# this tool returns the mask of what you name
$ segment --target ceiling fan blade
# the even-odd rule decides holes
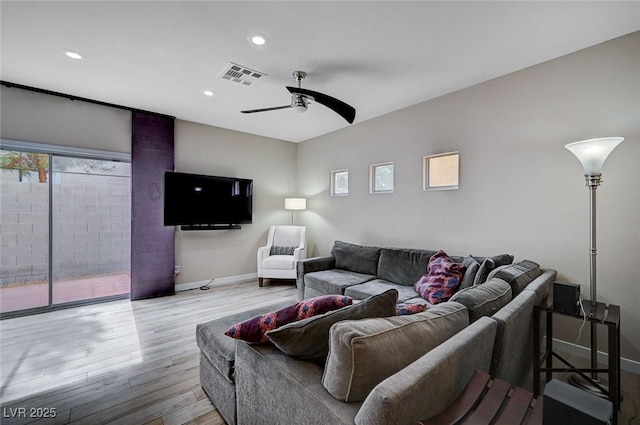
[[[321,104],[331,109],[340,115],[350,124],[354,121],[356,112],[355,108],[340,100],[325,94],[318,92],[301,88],[287,86],[287,88],[291,94],[299,94],[312,99]]]
[[[246,113],[244,114],[251,113],[262,112],[269,111],[292,108],[290,107],[292,107],[289,103],[289,105],[265,108],[258,109],[246,110],[241,111],[241,113]]]

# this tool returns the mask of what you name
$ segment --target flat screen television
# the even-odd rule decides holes
[[[252,207],[253,181],[248,179],[191,174],[166,171],[165,175],[164,198],[164,226],[179,225],[185,230],[228,228],[239,228],[239,224],[252,223]]]

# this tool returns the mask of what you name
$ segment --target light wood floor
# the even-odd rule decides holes
[[[2,424],[71,424],[200,425],[220,425],[224,422],[201,389],[199,382],[199,353],[195,340],[195,325],[199,323],[280,300],[295,300],[295,287],[289,283],[268,282],[260,289],[255,280],[245,283],[215,287],[207,291],[198,290],[183,292],[173,296],[133,302],[119,301],[0,321],[0,398],[2,406],[0,417]],[[640,376],[622,372],[622,389],[625,397],[619,419],[619,425],[639,424]],[[48,419],[15,418],[23,414],[20,408],[26,409],[25,413],[43,414],[54,407],[57,417]]]
[[[173,296],[132,302],[123,300],[0,321],[0,397],[2,405],[0,420],[3,424],[133,424],[138,425],[225,424],[199,385],[199,352],[195,340],[195,326],[199,323],[286,299],[295,300],[295,286],[290,283],[267,283],[260,289],[256,280],[244,283],[183,292]],[[55,410],[55,418],[46,419],[17,417],[50,413]]]

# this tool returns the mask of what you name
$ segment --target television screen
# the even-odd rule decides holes
[[[198,226],[203,225],[232,225],[252,223],[252,201],[253,181],[249,179],[200,175],[174,172],[165,172],[164,211],[164,225]]]

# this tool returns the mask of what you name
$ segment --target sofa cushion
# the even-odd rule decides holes
[[[434,305],[430,303],[426,300],[421,297],[417,296],[418,297],[411,298],[404,301],[402,302],[405,304],[422,304],[426,305],[426,309],[433,307]]]
[[[514,259],[514,256],[510,254],[500,254],[492,256],[488,257],[473,256],[480,264],[487,258],[491,259],[494,263],[496,268],[502,266],[512,264]]]
[[[233,382],[233,367],[235,359],[235,347],[236,341],[224,335],[224,332],[232,325],[238,322],[265,312],[278,309],[287,305],[291,304],[291,301],[285,301],[254,309],[233,314],[196,325],[196,342],[202,353],[219,372],[223,376],[230,382]]]
[[[403,285],[412,286],[422,275],[426,269],[430,259],[437,251],[413,249],[405,249],[383,248],[381,249],[377,272],[377,277],[395,283]]]
[[[446,303],[434,307],[425,312],[412,315],[339,322],[332,327],[330,333],[330,350],[322,380],[323,385],[332,396],[346,402],[362,401],[377,384],[405,367],[464,328],[469,324],[468,313],[463,305],[456,303]]]
[[[271,255],[263,259],[262,263],[262,267],[266,269],[273,270],[291,270],[295,268],[295,263],[293,255]]]
[[[499,267],[492,271],[489,275],[489,279],[496,277],[505,281],[511,285],[514,299],[530,282],[542,274],[540,267],[537,263],[529,260],[524,260],[517,263]]]
[[[344,403],[333,398],[321,385],[323,367],[311,362],[294,360],[271,345],[250,345],[243,343],[237,343],[236,374],[237,388],[238,424],[251,425],[293,425],[297,424],[314,425],[353,425],[353,420],[362,403]]]
[[[433,304],[446,301],[454,294],[461,282],[464,270],[464,266],[460,263],[456,262],[443,251],[439,251],[430,259],[426,274],[416,282],[414,287],[420,296]]]
[[[510,302],[512,298],[512,290],[510,285],[506,282],[498,278],[494,278],[484,283],[460,290],[451,297],[450,301],[457,302],[463,304],[469,312],[470,322],[473,322],[483,316],[491,316],[501,308]]]
[[[356,245],[340,241],[335,241],[334,245],[331,251],[332,256],[335,257],[335,268],[340,269],[347,270],[359,273],[371,275],[376,275],[377,271],[381,248],[376,247]]]
[[[403,302],[408,299],[413,298],[420,295],[412,288],[414,287],[394,283],[380,279],[376,279],[357,285],[351,286],[345,289],[344,294],[357,300],[364,299],[373,295],[381,293],[392,288],[398,290],[398,302]]]
[[[292,322],[324,313],[344,307],[352,304],[352,298],[341,295],[324,295],[295,303],[274,311],[258,315],[231,326],[225,333],[225,335],[235,339],[239,339],[251,343],[262,343],[267,342],[266,332]]]
[[[329,331],[333,324],[342,320],[354,320],[372,317],[381,317],[394,316],[397,297],[397,292],[394,288],[380,294],[375,295],[359,303],[323,314],[288,324],[266,333],[270,341],[285,354],[297,357],[301,359],[313,361],[320,364],[324,364],[328,353]]]
[[[322,294],[344,294],[346,288],[375,279],[374,275],[363,274],[345,270],[335,269],[326,270],[308,273],[304,275],[304,285]]]

